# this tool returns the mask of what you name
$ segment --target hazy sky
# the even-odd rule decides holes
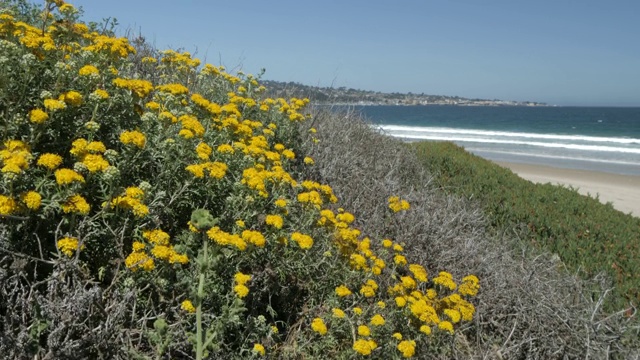
[[[387,92],[409,92],[479,98],[538,101],[561,105],[603,105],[640,106],[640,1],[636,0],[396,0],[330,0],[326,1],[282,0],[262,1],[246,0],[225,1],[209,0],[151,0],[69,0],[72,4],[84,7],[84,21],[97,21],[110,16],[119,19],[121,36],[128,29],[141,34],[158,48],[181,48],[210,63],[255,74],[265,67],[264,79],[299,82],[310,85],[346,87]]]

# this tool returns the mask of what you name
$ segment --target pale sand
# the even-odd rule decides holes
[[[497,162],[501,166],[508,168],[521,177],[530,181],[537,183],[545,183],[560,184],[577,188],[578,192],[584,195],[590,194],[593,197],[599,194],[599,200],[604,203],[611,202],[615,209],[640,217],[640,176],[622,175],[600,172],[558,168],[547,166],[515,163]]]

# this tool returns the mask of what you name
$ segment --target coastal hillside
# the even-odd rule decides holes
[[[579,278],[556,257],[521,240],[518,232],[494,233],[481,205],[444,190],[413,148],[377,132],[353,114],[312,107],[303,95],[272,97],[258,75],[228,72],[224,67],[200,62],[188,52],[155,49],[141,37],[130,39],[115,36],[113,22],[86,24],[79,9],[62,0],[48,0],[42,5],[19,0],[0,1],[0,177],[0,355],[10,359],[235,359],[258,358],[308,359],[495,358],[625,358],[637,352],[632,313],[603,308],[611,282],[609,276]]]
[[[271,80],[264,80],[263,84],[267,87],[270,95],[277,97],[303,96],[310,99],[315,104],[363,105],[445,105],[468,106],[547,106],[547,104],[538,102],[489,99],[473,99],[457,96],[435,95],[407,93],[387,93],[342,87],[329,87],[311,86],[293,82],[283,82]]]

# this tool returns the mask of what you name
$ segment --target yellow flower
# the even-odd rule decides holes
[[[208,160],[213,150],[210,146],[205,143],[200,143],[196,148],[196,152],[198,157],[202,160]]]
[[[388,248],[390,248],[392,245],[392,241],[388,239],[384,239],[382,242],[383,247]]]
[[[104,171],[109,165],[108,161],[107,161],[100,155],[92,154],[88,154],[83,157],[82,162],[87,168],[91,173],[99,171]]]
[[[155,264],[154,260],[145,253],[143,252],[135,251],[130,253],[125,260],[125,265],[134,272],[140,268],[146,271],[150,271],[155,268]]]
[[[253,347],[253,352],[254,352],[260,355],[260,356],[264,356],[265,354],[265,349],[263,345],[258,343],[255,343]]]
[[[361,315],[363,311],[360,307],[355,307],[352,309],[355,314],[357,315]]]
[[[242,239],[246,241],[259,247],[264,247],[265,245],[265,238],[260,232],[252,230],[244,230],[242,233]]]
[[[221,153],[234,154],[235,152],[234,148],[231,145],[227,144],[222,144],[217,147],[217,152]]]
[[[344,318],[345,316],[345,315],[344,311],[338,308],[334,308],[332,309],[333,315],[334,317],[339,318]]]
[[[37,124],[41,124],[45,122],[49,117],[47,113],[40,109],[35,109],[30,111],[29,115],[30,119],[30,121]]]
[[[125,131],[121,133],[120,137],[120,141],[125,145],[130,144],[134,145],[141,149],[145,147],[146,142],[146,138],[144,134],[138,131],[134,130],[135,131]]]
[[[359,325],[357,331],[360,336],[366,336],[364,337],[370,336],[371,333],[369,327],[368,327],[365,325]]]
[[[98,153],[103,153],[107,150],[105,146],[102,142],[98,141],[92,141],[88,143],[87,143],[85,148],[83,149],[86,151],[93,154]]]
[[[156,86],[156,90],[160,91],[161,92],[170,93],[173,95],[181,95],[186,94],[189,92],[188,88],[181,84],[177,83],[172,83],[174,84],[167,84]]]
[[[403,340],[397,345],[397,349],[402,353],[403,357],[408,358],[412,357],[415,353],[415,348],[416,344],[415,341]]]
[[[370,321],[370,324],[376,326],[381,326],[385,324],[385,319],[379,314],[377,314],[373,316]]]
[[[267,225],[270,225],[277,229],[281,229],[283,226],[283,220],[281,216],[277,215],[267,215],[265,221]]]
[[[244,285],[249,281],[251,280],[251,275],[245,274],[241,272],[237,272],[234,276],[234,281],[239,285]]]
[[[468,275],[462,279],[462,283],[458,286],[458,291],[461,295],[472,296],[477,295],[479,288],[479,282],[478,278],[474,275]]]
[[[358,353],[365,356],[370,355],[373,350],[377,347],[377,343],[376,342],[372,340],[359,339],[354,342],[353,349],[354,350]]]
[[[249,288],[247,286],[243,285],[235,285],[233,289],[239,298],[243,298],[247,296],[249,292]]]
[[[79,92],[75,91],[70,91],[66,93],[61,95],[60,94],[59,100],[63,101],[67,104],[74,106],[78,106],[82,104],[83,101],[82,96]]]
[[[382,309],[384,309],[386,307],[386,303],[383,301],[378,301],[377,304],[378,307]]]
[[[438,329],[444,331],[449,332],[452,336],[454,332],[453,325],[448,321],[441,321],[438,325]]]
[[[133,80],[127,79],[117,78],[113,80],[113,84],[117,87],[130,90],[138,97],[143,98],[147,96],[153,89],[153,85],[151,82],[144,80]]]
[[[166,246],[169,245],[170,235],[167,233],[159,229],[155,229],[153,230],[147,230],[143,231],[142,236],[146,239],[153,244],[158,245],[162,245]],[[132,189],[131,195],[127,194],[127,196],[135,198],[134,194]]]
[[[461,318],[461,316],[460,312],[454,309],[445,309],[443,312],[454,324],[459,322]]]
[[[403,297],[395,297],[395,301],[397,306],[400,307],[404,307],[406,304],[406,299]]]
[[[274,203],[275,206],[281,208],[285,208],[287,205],[287,201],[285,199],[279,198],[281,199],[277,199]]]
[[[79,249],[79,242],[77,238],[69,237],[65,237],[57,241],[57,246],[60,251],[64,254],[69,257],[73,256],[74,251],[80,250]]]
[[[28,208],[32,210],[36,210],[40,207],[41,203],[41,196],[38,192],[34,191],[30,191],[25,193],[20,197],[23,202],[27,207]]]
[[[299,245],[301,249],[306,249],[304,250],[311,248],[313,245],[313,239],[308,235],[303,234],[298,232],[294,232],[291,236],[291,240],[295,242]]]
[[[421,265],[415,264],[410,264],[409,267],[409,272],[410,270],[413,274],[416,280],[421,282],[425,282],[428,280],[427,277],[427,273],[425,269]]]
[[[337,287],[336,286],[335,292],[337,296],[343,297],[351,295],[353,293],[346,287],[347,286],[341,285]]]
[[[242,220],[238,220],[234,223],[240,228],[245,228],[246,226],[245,222]]]
[[[400,333],[397,332],[392,334],[392,337],[398,340],[402,340],[403,337],[401,333]]]
[[[372,297],[375,296],[375,291],[373,287],[367,285],[363,285],[365,286],[362,286],[359,292],[364,296],[368,298],[368,297]]]
[[[78,213],[82,215],[88,214],[90,210],[90,206],[85,199],[81,196],[76,194],[68,198],[66,202],[61,206],[64,213]]]
[[[44,107],[49,111],[54,111],[61,110],[66,108],[66,106],[65,102],[59,100],[51,99],[45,99],[44,102]]]
[[[98,89],[91,93],[99,98],[104,99],[108,99],[109,97],[109,93],[106,91],[102,89]]]
[[[132,250],[135,251],[140,251],[144,250],[146,246],[143,242],[135,241],[134,241],[132,245]]]
[[[396,265],[406,265],[407,263],[407,262],[406,258],[402,255],[395,255],[394,257],[394,261]]]
[[[321,318],[314,318],[311,324],[311,329],[321,335],[325,335],[327,332],[327,328],[324,322]]]
[[[310,165],[314,165],[315,162],[314,161],[311,157],[305,157],[303,161],[304,161],[305,164]]]
[[[56,154],[46,153],[40,156],[37,161],[37,165],[42,166],[50,170],[53,170],[59,166],[62,162],[62,157]]]
[[[9,215],[15,211],[17,210],[17,206],[15,200],[10,197],[8,197],[4,195],[0,195],[0,215]]]
[[[208,170],[209,170],[209,176],[216,179],[222,179],[226,174],[228,167],[225,163],[219,162],[215,161],[217,162],[203,164],[203,167]]]
[[[99,71],[95,66],[89,65],[85,65],[78,72],[80,76],[84,76],[99,75]]]
[[[406,200],[402,200],[398,197],[396,196],[392,196],[388,198],[388,205],[391,210],[396,213],[403,210],[407,210],[410,209],[410,205]]]
[[[181,309],[182,309],[189,313],[194,313],[196,310],[191,301],[187,299],[188,300],[184,300],[181,304]]]
[[[421,325],[419,331],[427,335],[431,335],[431,329],[430,327],[426,325]]]
[[[450,290],[455,290],[457,286],[453,280],[452,276],[450,273],[442,271],[437,277],[433,278],[433,282],[436,284],[449,289]]]

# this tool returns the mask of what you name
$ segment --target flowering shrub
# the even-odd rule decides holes
[[[136,300],[131,303],[129,330],[136,340],[127,343],[127,353],[177,357],[189,351],[197,358],[228,356],[338,357],[373,356],[381,358],[409,357],[428,350],[450,336],[461,322],[472,321],[475,309],[469,299],[477,294],[480,280],[472,274],[458,282],[446,271],[430,278],[422,265],[407,263],[401,239],[372,239],[355,227],[356,217],[340,207],[331,186],[313,180],[310,169],[316,162],[304,152],[309,133],[299,131],[307,99],[266,98],[256,76],[239,73],[232,76],[222,67],[201,63],[187,52],[165,51],[135,61],[136,49],[127,41],[80,22],[76,8],[60,0],[47,0],[41,23],[28,24],[7,13],[0,15],[0,73],[2,116],[7,125],[2,129],[0,203],[3,253],[20,254],[59,268],[64,266],[82,271],[106,291],[134,291]],[[395,196],[388,199],[388,221],[411,209],[408,201]],[[49,276],[50,268],[38,268],[37,277]]]

